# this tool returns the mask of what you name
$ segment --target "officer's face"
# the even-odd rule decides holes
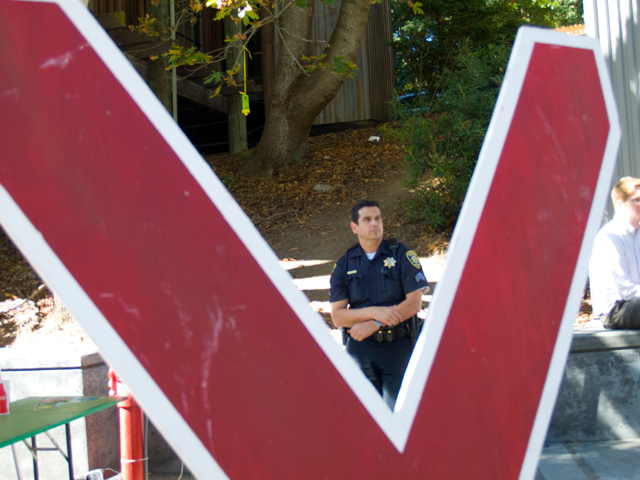
[[[357,223],[351,222],[352,231],[358,235],[359,240],[369,240],[367,241],[383,239],[383,225],[381,213],[378,207],[364,207],[359,210],[359,222]]]

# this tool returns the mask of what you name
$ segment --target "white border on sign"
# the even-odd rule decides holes
[[[586,277],[586,265],[606,197],[620,134],[611,85],[597,41],[584,37],[574,37],[546,30],[524,27],[519,32],[494,112],[451,244],[449,256],[442,279],[431,306],[428,320],[419,338],[402,387],[395,412],[391,412],[375,389],[341,347],[328,335],[324,322],[309,306],[306,296],[295,287],[289,274],[280,267],[278,259],[248,218],[118,48],[81,3],[76,0],[44,0],[59,5],[186,166],[294,311],[376,422],[400,452],[404,450],[478,224],[522,87],[534,43],[546,43],[593,50],[600,74],[611,127],[602,169],[570,293],[577,299]],[[147,414],[197,477],[223,479],[228,477],[62,263],[5,190],[0,188],[0,203],[3,207],[0,222],[40,275],[66,303],[74,317],[83,319],[82,325],[98,346],[106,359],[122,376]],[[520,477],[529,479],[535,469],[555,400],[571,339],[571,326],[578,307],[573,302],[568,302]]]
[[[131,389],[138,401],[138,392],[144,393],[145,403],[139,402],[157,427],[159,419],[162,426],[161,432],[167,441],[178,451],[180,438],[188,439],[188,446],[191,450],[187,464],[192,472],[198,472],[198,478],[207,478],[207,472],[215,474],[212,478],[229,480],[227,476],[210,454],[166,396],[149,375],[146,370],[95,305],[48,244],[40,232],[35,228],[3,186],[0,184],[0,204],[2,208],[0,223],[14,243],[19,246],[27,259],[47,285],[56,295],[65,300],[65,305],[76,319],[82,319],[81,325],[98,346],[105,360],[119,372],[126,371],[126,385],[135,385],[135,389]]]
[[[307,297],[293,284],[291,276],[280,266],[278,258],[222,183],[207,164],[131,64],[82,3],[75,0],[16,0],[57,4],[71,21],[173,150],[203,189],[320,346],[380,427],[390,439],[394,438],[394,415],[372,385],[353,361],[328,333],[325,321],[310,308]],[[65,300],[65,304],[74,317],[81,320],[82,326],[96,344],[105,360],[115,369],[129,387],[137,400],[167,441],[198,478],[229,479],[225,473],[143,367],[43,238],[6,191],[2,187],[0,222],[40,276],[55,293]]]
[[[533,478],[555,402],[571,342],[573,321],[579,308],[578,300],[584,287],[587,265],[594,237],[599,227],[615,162],[620,136],[620,129],[611,85],[602,54],[596,41],[592,38],[572,36],[540,28],[530,27],[520,27],[493,114],[450,246],[442,277],[430,308],[428,319],[419,338],[405,376],[409,381],[403,383],[398,400],[400,407],[397,415],[403,419],[400,427],[407,428],[405,435],[409,434],[446,322],[476,231],[513,117],[534,47],[536,43],[548,44],[592,50],[596,60],[611,127],[608,138],[601,170],[562,321],[522,468],[520,478]]]
[[[520,474],[519,479],[524,480],[530,479],[534,476],[554,409],[573,335],[573,323],[580,306],[580,300],[587,277],[588,264],[595,237],[602,223],[602,215],[605,210],[621,137],[621,129],[611,81],[604,57],[597,40],[589,37],[579,37],[540,29],[526,28],[522,37],[518,36],[514,49],[518,48],[520,41],[525,42],[525,35],[531,36],[533,42],[588,49],[593,51],[609,121],[610,127],[601,168],[583,238],[576,267],[547,376],[534,424]],[[552,33],[554,37],[540,36],[540,32]]]

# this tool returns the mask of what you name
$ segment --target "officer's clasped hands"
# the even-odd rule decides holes
[[[394,307],[372,307],[376,309],[376,313],[373,318],[386,326],[396,326],[404,320],[401,315],[398,311],[394,310]]]
[[[359,342],[370,336],[379,329],[375,322],[371,321],[359,323],[353,326],[349,331],[350,337]]]

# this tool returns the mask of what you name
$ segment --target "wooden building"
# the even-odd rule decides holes
[[[388,103],[392,98],[395,81],[393,52],[390,45],[392,40],[390,0],[386,0],[382,3],[371,5],[366,31],[356,61],[359,75],[346,81],[335,98],[316,118],[315,124],[324,124],[371,120],[385,121],[389,119]],[[339,16],[340,2],[336,2],[331,6],[324,7],[316,0],[316,14],[314,18],[312,34],[313,38],[319,40],[329,40]]]
[[[389,119],[388,103],[391,99],[394,86],[394,62],[392,49],[390,45],[392,37],[390,0],[385,0],[380,4],[373,4],[370,10],[367,28],[357,59],[358,75],[346,81],[336,98],[318,116],[314,124],[319,125],[373,120],[384,121]],[[149,57],[165,50],[170,42],[161,43],[128,28],[147,14],[149,0],[88,0],[88,6],[115,42],[128,57],[142,76],[148,80],[147,74]],[[247,58],[248,90],[252,104],[263,102],[269,91],[269,85],[273,82],[274,70],[278,52],[278,41],[272,24],[262,28],[250,43],[251,59]],[[233,87],[223,87],[220,95],[210,98],[214,92],[202,82],[211,69],[220,69],[219,65],[199,69],[179,68],[177,92],[180,97],[222,114],[227,114],[226,95],[237,93],[241,89]],[[187,47],[194,46],[205,52],[214,51],[224,46],[222,22],[214,21],[215,10],[206,7],[195,24],[183,24],[176,31],[176,42]],[[339,11],[339,0],[331,6],[325,7],[318,3],[313,24],[313,39],[328,40],[335,26]]]

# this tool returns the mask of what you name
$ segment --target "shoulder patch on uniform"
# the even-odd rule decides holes
[[[334,263],[332,268],[331,273],[333,273],[333,272],[336,268],[337,267],[337,263]]]
[[[415,251],[411,250],[410,250],[406,253],[406,257],[415,268],[420,269],[421,267],[420,263],[419,258]]]

